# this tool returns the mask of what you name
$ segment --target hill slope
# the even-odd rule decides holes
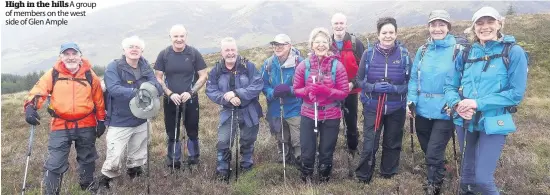
[[[189,171],[178,173],[177,177],[170,175],[166,176],[169,171],[164,166],[166,141],[162,112],[152,122],[151,165],[151,190],[156,194],[343,194],[422,194],[423,173],[411,173],[411,167],[422,164],[423,155],[416,144],[415,154],[416,164],[412,164],[409,135],[405,134],[399,174],[391,180],[382,179],[376,174],[372,185],[362,185],[346,178],[347,170],[347,163],[344,151],[344,136],[340,135],[335,154],[333,178],[328,184],[307,186],[302,184],[297,170],[287,166],[287,186],[282,184],[282,173],[281,166],[271,164],[276,160],[275,144],[263,119],[261,124],[254,157],[257,168],[253,171],[242,176],[240,181],[231,185],[214,181],[216,134],[218,107],[210,102],[202,90],[200,94],[200,111],[201,165],[193,169],[192,175]],[[546,56],[550,55],[550,30],[543,27],[550,26],[550,13],[509,17],[506,26],[505,33],[513,35],[530,54],[529,87],[525,98],[515,116],[519,130],[508,137],[496,173],[496,183],[501,188],[501,194],[550,194],[550,136],[547,132],[550,127],[548,119],[550,112],[550,90],[547,86],[550,81],[550,61]],[[25,154],[29,127],[23,120],[22,105],[23,93],[2,95],[2,194],[15,194],[20,192],[24,167]],[[40,112],[43,124],[37,127],[29,171],[27,187],[32,194],[39,194],[41,180],[43,175],[42,167],[47,154],[48,129],[47,124],[47,114],[43,108]],[[111,193],[122,194],[137,194],[145,192],[146,177],[132,181],[125,175],[116,181]],[[406,43],[410,51],[415,51],[425,38],[426,26],[400,29],[399,39]],[[69,158],[70,167],[65,176],[62,194],[79,194],[77,166],[73,149]],[[269,48],[254,48],[240,53],[258,64],[269,55]],[[98,173],[105,158],[105,136],[96,141],[100,157],[96,163],[96,174]],[[444,194],[451,194],[455,186],[456,178],[450,170],[444,188]],[[451,141],[446,152],[446,160],[453,161]],[[210,63],[219,58],[219,53],[205,56]],[[455,31],[460,32],[466,23],[454,25]],[[262,94],[260,100],[265,111],[265,99]],[[362,116],[358,125],[362,128]],[[371,34],[366,36],[373,40]],[[451,162],[450,168],[455,168]]]

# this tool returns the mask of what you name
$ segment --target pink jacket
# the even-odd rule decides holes
[[[297,67],[295,71],[295,77],[293,83],[294,92],[296,96],[303,99],[303,102],[301,108],[301,115],[315,120],[314,103],[311,97],[315,97],[311,94],[313,83],[312,76],[316,76],[317,83],[322,80],[322,84],[328,87],[327,93],[319,94],[316,97],[318,104],[318,120],[333,119],[338,119],[342,117],[342,115],[339,103],[347,97],[349,89],[347,73],[345,68],[342,63],[338,61],[336,73],[336,83],[333,82],[331,72],[332,60],[338,60],[334,55],[321,59],[321,67],[316,57],[313,53],[309,58],[301,62]],[[311,64],[309,77],[304,84],[305,70],[305,61],[309,59]],[[319,74],[319,69],[321,69],[321,74]]]

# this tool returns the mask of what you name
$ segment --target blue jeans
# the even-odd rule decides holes
[[[466,138],[466,148],[463,161],[461,173],[461,185],[468,184],[475,184],[474,192],[480,192],[485,195],[498,195],[499,193],[495,183],[494,182],[494,173],[502,150],[506,139],[506,135],[488,135],[483,131],[479,131],[469,132],[468,130]],[[464,145],[464,131],[462,127],[457,125],[456,127],[461,153]]]

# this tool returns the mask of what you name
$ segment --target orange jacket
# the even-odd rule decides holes
[[[67,69],[62,61],[58,60],[52,69],[49,69],[39,80],[31,90],[25,101],[24,107],[30,104],[35,96],[38,96],[36,108],[40,109],[50,93],[51,93],[49,108],[50,106],[60,118],[52,117],[50,124],[51,131],[58,130],[71,129],[75,127],[75,123],[64,120],[73,120],[88,116],[78,121],[78,128],[93,127],[97,126],[97,120],[105,120],[105,107],[103,99],[103,93],[100,79],[91,69],[92,66],[88,60],[82,58],[82,64],[80,68],[74,75]],[[91,70],[93,79],[91,88],[86,80],[85,73],[87,70]],[[59,73],[59,78],[54,87],[52,72],[55,68]],[[83,79],[83,81],[67,80],[63,80],[60,78],[74,78]],[[95,107],[95,113],[90,113],[94,111]]]

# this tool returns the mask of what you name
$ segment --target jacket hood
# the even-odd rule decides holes
[[[281,66],[281,68],[293,68],[297,66],[299,64],[296,64],[296,57],[299,57],[298,51],[299,52],[296,48],[292,47],[291,47],[288,58],[287,59]],[[274,60],[278,57],[274,54],[273,56]]]

